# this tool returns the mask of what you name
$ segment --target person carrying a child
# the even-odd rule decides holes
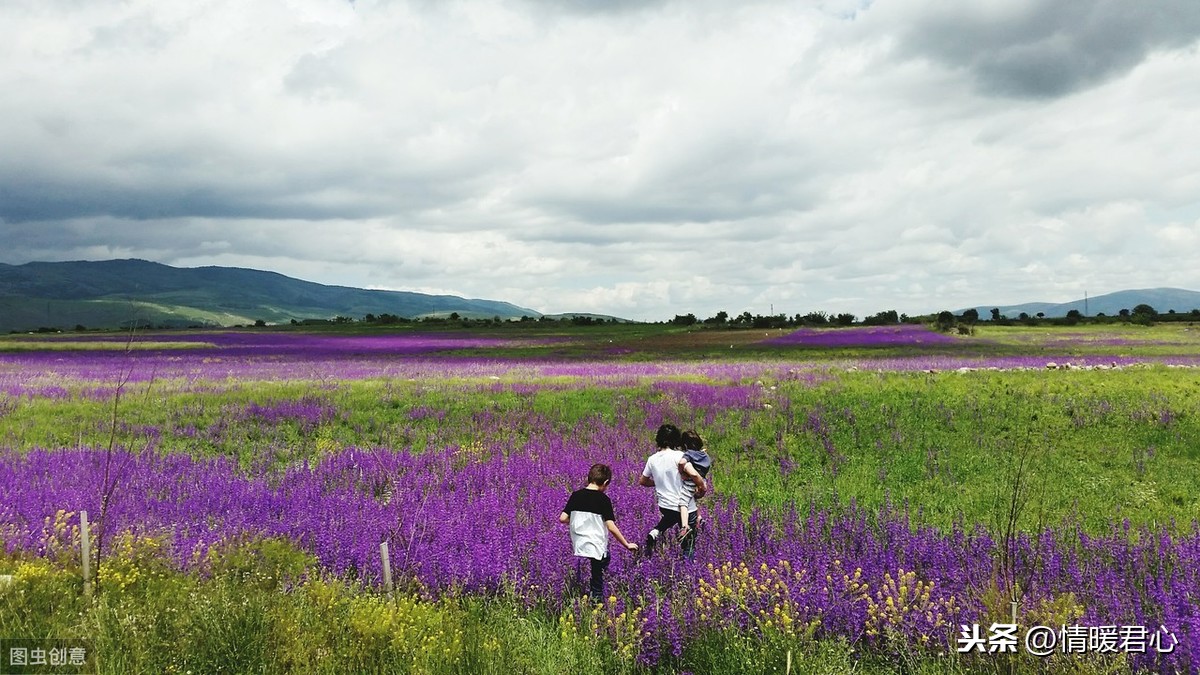
[[[689,528],[681,540],[682,553],[687,560],[694,556],[697,509],[695,497],[702,496],[707,490],[707,482],[697,473],[688,474],[688,481],[693,481],[694,491],[691,496],[683,498],[686,469],[683,462],[683,452],[679,447],[682,443],[681,432],[672,424],[664,424],[659,427],[655,440],[658,450],[648,458],[638,484],[645,487],[654,487],[661,518],[646,536],[645,555],[651,555],[661,535],[676,525]]]
[[[678,463],[683,479],[678,509],[680,515],[681,531],[679,535],[680,540],[686,539],[693,531],[693,521],[698,525],[700,518],[698,508],[694,519],[689,518],[689,507],[703,496],[702,492],[697,495],[697,488],[705,483],[711,466],[711,459],[704,447],[703,440],[697,432],[690,430],[682,433],[681,437],[683,456]]]
[[[633,551],[638,549],[638,545],[628,542],[616,525],[613,506],[610,498],[605,494],[611,482],[612,471],[609,465],[598,463],[591,466],[588,473],[586,487],[575,491],[571,494],[559,517],[559,522],[569,525],[574,556],[590,559],[589,595],[594,602],[602,602],[604,597],[604,574],[609,564],[608,539],[609,533],[627,550]]]

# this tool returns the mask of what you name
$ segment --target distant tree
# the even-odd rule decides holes
[[[829,323],[829,315],[823,311],[814,311],[806,314],[803,318],[802,323],[811,326],[820,326]]]
[[[1195,317],[1200,317],[1200,308],[1193,308],[1189,313],[1190,316]]]
[[[734,319],[734,323],[739,324],[745,325],[749,325],[753,323],[753,315],[749,311],[745,311]]]
[[[939,330],[945,332],[951,330],[957,321],[954,314],[948,310],[944,310],[939,312],[936,319],[936,325]]]
[[[1004,318],[1001,314],[999,308],[993,308],[990,310],[991,316],[991,321],[996,322],[1000,321]]]
[[[703,323],[710,324],[723,325],[728,322],[729,316],[727,312],[722,310],[716,313],[715,315],[704,320]]]
[[[1070,309],[1066,314],[1066,318],[1078,320],[1082,318],[1082,314],[1079,310],[1075,309]]]
[[[373,313],[367,313],[363,318],[364,323],[376,323],[378,319]]]
[[[256,319],[254,323],[255,327],[264,327],[267,325],[265,320],[261,319]]]
[[[293,317],[290,321],[290,324],[294,326],[299,325],[299,321],[298,321],[294,318]]]
[[[979,319],[979,314],[977,309],[972,308],[964,311],[960,317],[963,322],[970,324],[976,323]]]
[[[776,315],[754,315],[751,326],[757,328],[780,328],[785,327],[788,323],[786,315],[782,314]]]
[[[1022,321],[1028,321],[1030,317],[1028,313],[1024,312],[1020,312],[1018,319]]]
[[[885,310],[863,319],[863,324],[868,326],[887,325],[894,325],[900,322],[899,314],[894,310]]]
[[[672,319],[671,323],[675,325],[684,326],[690,326],[697,323],[697,318],[692,312],[684,315],[677,315]]]
[[[1126,308],[1123,308],[1119,310],[1118,314],[1120,317],[1127,318],[1130,316],[1130,310]]]
[[[1132,311],[1130,322],[1137,325],[1149,326],[1157,316],[1156,310],[1148,304],[1143,303],[1135,306]]]
[[[73,328],[77,332],[84,332],[87,330],[85,326],[81,324],[75,324],[77,325]]]
[[[461,318],[458,312],[453,312],[448,316],[449,320],[453,321],[457,321]]]
[[[1044,319],[1046,317],[1045,316],[1044,312],[1038,312],[1036,315],[1036,317],[1040,319]]]
[[[834,317],[833,321],[840,326],[849,326],[853,324],[857,318],[854,314],[846,313],[840,313]]]

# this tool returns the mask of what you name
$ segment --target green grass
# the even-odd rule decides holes
[[[389,597],[350,581],[322,576],[311,557],[287,543],[271,540],[241,543],[210,557],[205,576],[180,573],[164,562],[153,539],[121,540],[102,570],[96,595],[84,596],[77,562],[0,556],[0,574],[12,575],[13,581],[0,585],[0,635],[86,641],[95,651],[97,673],[395,673],[550,674],[587,672],[630,673],[652,672],[637,663],[633,649],[637,636],[612,630],[626,619],[578,604],[558,614],[527,608],[509,597],[448,597],[433,602],[403,591]],[[680,655],[667,657],[653,673],[786,673],[790,661],[792,673],[859,673],[871,675],[995,674],[1043,669],[1086,675],[1129,672],[1121,660],[1010,661],[992,654],[966,660],[955,654],[913,656],[902,650],[890,655],[859,655],[842,640],[786,637],[769,631],[759,637],[735,630],[717,630],[697,637]]]
[[[909,504],[916,520],[947,528],[956,521],[994,526],[1018,462],[1023,457],[1034,489],[1023,527],[1029,530],[1070,520],[1098,532],[1127,517],[1134,525],[1200,521],[1200,445],[1200,397],[1192,370],[1148,367],[1106,371],[978,371],[962,374],[843,372],[816,386],[793,381],[763,382],[761,408],[719,412],[697,409],[650,386],[592,387],[585,381],[554,380],[555,386],[517,391],[490,380],[343,382],[333,386],[298,382],[233,384],[216,391],[186,391],[168,382],[129,386],[118,406],[117,444],[127,448],[235,457],[243,466],[260,466],[264,457],[281,465],[311,459],[352,446],[420,450],[482,442],[523,443],[520,420],[540,420],[561,434],[585,433],[592,422],[650,429],[664,419],[701,430],[718,464],[715,480],[721,494],[736,496],[746,508],[835,507],[852,499],[866,507]],[[86,446],[106,447],[113,429],[111,403],[77,397],[10,401],[8,414],[0,420],[0,444],[19,449]],[[304,399],[324,407],[326,415],[318,424],[238,418],[247,405]]]
[[[819,388],[783,387],[779,398],[788,401],[788,412],[779,407],[752,419],[748,429],[724,428],[711,435],[714,453],[724,453],[720,489],[737,494],[745,503],[769,508],[785,505],[794,497],[801,503],[832,506],[850,499],[872,508],[889,501],[921,512],[915,519],[946,527],[956,520],[994,526],[1010,489],[1018,461],[1024,458],[1033,491],[1024,527],[1030,529],[1070,520],[1081,522],[1088,530],[1101,531],[1126,517],[1136,524],[1178,523],[1185,527],[1200,518],[1200,478],[1193,469],[1200,458],[1200,395],[1191,372],[1157,367],[1119,371],[1073,371],[1049,376],[1034,372],[991,372],[923,374],[848,373]],[[789,462],[795,467],[788,473],[778,467]]]

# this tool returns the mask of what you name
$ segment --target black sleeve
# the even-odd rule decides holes
[[[615,522],[616,519],[611,499],[604,495],[602,516],[605,521],[611,520]]]
[[[578,509],[578,493],[573,492],[568,499],[565,506],[563,507],[562,511],[569,514]]]

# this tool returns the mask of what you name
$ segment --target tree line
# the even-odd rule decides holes
[[[702,320],[692,313],[675,315],[668,323],[679,326],[700,326],[767,328],[830,327],[896,325],[904,323],[931,324],[940,330],[970,332],[969,327],[984,321],[998,325],[1074,325],[1082,323],[1094,323],[1099,324],[1125,322],[1140,325],[1149,325],[1155,322],[1200,320],[1200,309],[1193,309],[1186,313],[1177,312],[1172,308],[1163,314],[1150,305],[1142,303],[1131,309],[1121,309],[1115,316],[1108,316],[1101,312],[1091,316],[1084,316],[1079,310],[1071,309],[1062,317],[1047,317],[1042,311],[1032,315],[1022,311],[1016,318],[1007,317],[997,308],[991,308],[989,318],[982,318],[977,309],[967,309],[958,314],[945,309],[935,314],[911,316],[892,310],[885,310],[859,320],[854,314],[846,313],[835,314],[819,311],[789,315],[785,314],[763,315],[748,312],[732,317],[724,310]]]

